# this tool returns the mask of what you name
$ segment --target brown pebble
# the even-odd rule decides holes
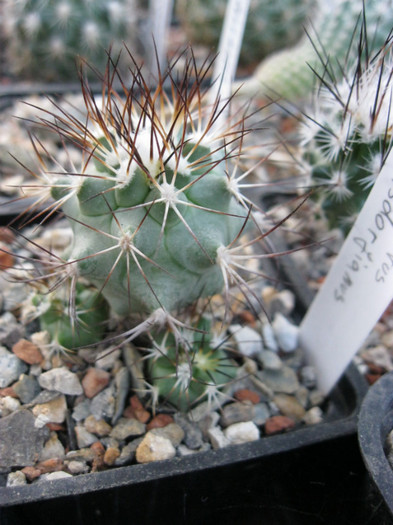
[[[81,382],[85,394],[87,398],[92,398],[105,388],[108,384],[110,379],[110,373],[102,369],[90,367],[87,371]]]
[[[271,435],[276,433],[283,432],[292,428],[295,426],[295,421],[287,416],[278,415],[270,417],[265,423],[265,431],[266,435]]]
[[[94,454],[94,456],[92,464],[92,472],[94,472],[100,470],[104,467],[104,461],[105,449],[101,442],[97,441],[97,442],[93,443],[90,447]]]
[[[11,254],[4,251],[0,251],[0,269],[5,269],[12,268],[14,263],[14,258]]]
[[[241,390],[237,390],[234,394],[235,399],[242,402],[245,401],[249,401],[254,404],[258,404],[260,400],[260,395],[254,391],[252,391],[248,389],[239,389]]]
[[[376,381],[378,381],[383,374],[380,374],[368,373],[364,375],[367,382],[369,385],[373,385]]]
[[[130,398],[130,403],[128,407],[124,411],[123,416],[129,419],[134,418],[143,423],[147,423],[150,418],[150,414],[144,407],[136,394]]]
[[[154,428],[161,428],[166,426],[169,424],[174,422],[174,419],[168,414],[157,414],[148,424],[146,428],[148,430],[150,430]]]
[[[66,429],[67,428],[63,425],[58,423],[48,423],[47,422],[46,427],[50,429],[49,430],[57,432],[60,431],[65,431]]]
[[[37,463],[36,468],[40,470],[41,474],[45,473],[54,472],[62,470],[64,466],[62,460],[57,458],[53,458]]]
[[[4,227],[0,227],[0,241],[1,241],[7,244],[11,244],[14,242],[15,238],[15,236],[11,229],[3,226]]]
[[[41,474],[42,473],[40,469],[36,467],[32,466],[27,466],[20,470],[25,474],[25,475],[28,481],[33,481],[33,480],[38,478]]]
[[[18,397],[14,390],[12,386],[8,386],[10,387],[7,387],[0,389],[0,397],[9,397],[18,398]]]
[[[365,360],[366,363],[369,371],[369,373],[374,374],[380,376],[386,373],[386,369],[382,366],[376,364],[372,362]]]
[[[252,326],[255,325],[255,317],[250,311],[246,310],[243,311],[239,313],[239,317],[243,323],[247,324]]]
[[[97,420],[93,415],[89,415],[85,420],[84,425],[85,429],[89,432],[97,435],[101,437],[106,436],[111,432],[112,428],[104,419]]]
[[[103,460],[105,464],[109,466],[113,465],[116,459],[120,456],[120,452],[118,448],[112,447],[108,447],[108,448],[105,452]]]
[[[43,361],[43,357],[38,347],[33,343],[25,339],[20,339],[17,343],[13,345],[12,350],[15,355],[20,359],[26,363],[30,365],[38,364]]]

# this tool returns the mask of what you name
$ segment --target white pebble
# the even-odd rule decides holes
[[[59,392],[68,395],[80,395],[83,393],[83,389],[78,377],[65,367],[58,367],[43,373],[38,380],[41,387],[45,389]]]
[[[148,432],[139,445],[136,450],[136,459],[138,463],[147,463],[155,461],[159,461],[173,458],[176,454],[176,450],[170,440],[162,436],[149,432]]]
[[[218,427],[213,427],[208,430],[208,436],[212,446],[215,450],[223,448],[229,445],[230,443],[229,439],[226,437],[222,430]]]
[[[275,335],[279,346],[282,351],[287,352],[293,352],[298,347],[298,342],[299,328],[290,322],[285,316],[278,312],[275,316],[272,324]]]
[[[26,478],[25,474],[21,471],[16,471],[8,474],[7,479],[6,486],[9,487],[21,486],[26,484]]]
[[[229,440],[230,444],[239,444],[254,441],[259,439],[260,435],[258,427],[251,421],[245,422],[235,423],[226,428],[224,432],[225,437]]]
[[[246,357],[250,357],[255,355],[259,353],[263,348],[263,341],[261,335],[257,332],[248,326],[232,325],[230,328],[230,332],[231,332],[237,344],[237,348],[240,353]]]
[[[40,481],[44,480],[46,481],[50,481],[67,478],[71,478],[73,476],[72,475],[66,472],[62,471],[57,471],[55,472],[48,473],[40,476]]]

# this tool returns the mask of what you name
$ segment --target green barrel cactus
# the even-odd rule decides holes
[[[392,43],[388,42],[374,57],[360,56],[356,67],[346,79],[338,83],[322,85],[316,93],[314,106],[302,120],[299,130],[299,139],[301,143],[301,172],[306,175],[306,184],[313,188],[318,214],[327,220],[330,227],[340,227],[345,233],[352,226],[374,183],[392,146],[393,115],[391,106],[393,94],[392,89]]]
[[[81,57],[99,69],[105,66],[107,58],[105,50],[111,47],[114,59],[120,50],[123,41],[127,41],[130,48],[135,47],[137,28],[137,2],[132,0],[5,0],[3,8],[4,31],[6,38],[6,50],[7,66],[11,72],[19,77],[53,81],[75,78],[75,62],[77,57]]]
[[[217,400],[222,389],[236,377],[237,365],[220,346],[219,338],[214,338],[211,319],[203,317],[193,326],[194,330],[188,330],[188,334],[183,333],[183,341],[179,345],[171,330],[152,334],[152,347],[148,367],[149,378],[153,387],[157,389],[159,397],[185,412],[198,402],[206,400],[211,403]]]
[[[80,165],[70,172],[58,165],[44,169],[37,187],[37,201],[42,203],[45,195],[54,201],[48,207],[63,210],[70,222],[74,236],[65,268],[76,267],[78,272],[101,292],[117,315],[139,314],[147,317],[157,312],[173,315],[204,297],[211,297],[243,279],[239,274],[250,254],[242,256],[238,240],[250,221],[251,212],[237,179],[238,169],[229,170],[230,158],[238,158],[245,131],[244,119],[237,114],[230,125],[216,123],[216,106],[210,107],[199,84],[211,68],[207,64],[193,79],[195,64],[192,57],[187,59],[183,78],[178,81],[171,77],[171,68],[152,92],[139,72],[135,73],[133,87],[120,95],[112,86],[114,75],[107,70],[107,95],[99,102],[90,91],[87,84],[83,85],[87,116],[84,122],[65,112],[43,117],[45,127],[62,136],[62,140],[79,146],[84,154]],[[163,87],[168,81],[171,85],[171,97]]]
[[[367,35],[368,52],[373,53],[382,45],[393,26],[393,0],[366,0],[363,5],[363,0],[333,0],[329,2],[319,0],[310,21],[305,27],[305,33],[296,45],[273,53],[262,61],[251,77],[242,84],[240,91],[241,95],[278,96],[292,102],[307,99],[316,83],[316,79],[318,75],[330,80],[334,79],[338,80],[343,77],[343,72],[348,70],[357,60],[359,35]]]
[[[273,2],[266,0],[251,0],[239,61],[242,65],[255,64],[274,51],[293,44],[301,37],[303,25],[317,0],[280,0]],[[191,42],[205,45],[217,49],[227,5],[227,0],[198,0],[192,1],[178,0],[176,13],[188,37]]]

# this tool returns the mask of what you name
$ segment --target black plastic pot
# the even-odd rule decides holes
[[[390,511],[391,519],[393,524],[393,470],[387,458],[385,447],[385,442],[389,432],[393,430],[393,373],[388,373],[381,377],[369,390],[362,405],[359,418],[358,437],[362,456],[367,469],[370,476],[377,489],[382,496],[387,507]]]
[[[315,520],[321,509],[317,508],[325,498],[329,499],[329,491],[336,492],[337,483],[359,467],[360,473],[356,480],[361,481],[361,465],[356,467],[356,444],[357,414],[367,387],[363,378],[352,365],[336,387],[330,398],[326,422],[317,425],[300,428],[289,433],[262,438],[255,442],[146,465],[136,465],[54,481],[49,481],[18,487],[0,487],[0,516],[2,525],[70,523],[80,524],[133,523],[210,523],[208,516],[216,516],[215,523],[219,523],[224,514],[231,520],[225,523],[291,523],[332,523]],[[314,508],[314,521],[302,521],[310,510],[309,504]],[[332,467],[342,470],[338,478],[330,472]],[[265,516],[264,521],[256,521],[258,516]],[[319,490],[331,484],[327,492]],[[335,512],[331,507],[329,513]]]

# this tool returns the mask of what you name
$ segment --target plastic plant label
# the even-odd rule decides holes
[[[315,366],[318,384],[323,393],[328,394],[346,368],[393,298],[393,154],[390,153],[359,215],[326,279],[314,300],[300,327],[300,343],[305,352],[308,362]]]
[[[249,8],[250,0],[229,0],[227,6],[223,26],[220,37],[218,52],[212,77],[212,86],[210,94],[210,99],[213,104],[219,94],[223,105],[231,95],[232,86],[235,76],[246,22]]]
[[[150,0],[149,5],[149,20],[151,35],[149,35],[151,42],[151,46],[149,46],[149,51],[148,62],[151,73],[156,77],[158,73],[158,63],[161,70],[165,68],[165,59],[167,43],[167,32],[172,18],[173,6],[174,0]]]

